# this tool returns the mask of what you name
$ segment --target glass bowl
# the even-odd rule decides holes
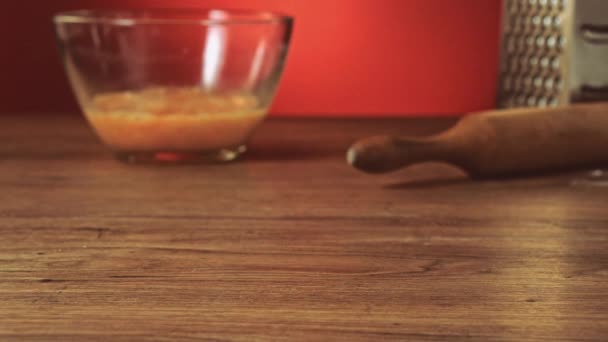
[[[248,138],[265,117],[275,94],[287,55],[293,23],[292,17],[269,12],[187,9],[155,9],[151,10],[88,10],[60,13],[54,17],[57,38],[65,69],[82,110],[101,140],[115,152],[119,159],[132,162],[145,161],[228,161],[236,158],[245,151]]]

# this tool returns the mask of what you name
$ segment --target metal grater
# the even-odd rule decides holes
[[[608,100],[608,0],[503,0],[503,28],[501,45],[500,77],[498,103],[499,108],[524,107],[544,107],[579,102],[602,100]]]

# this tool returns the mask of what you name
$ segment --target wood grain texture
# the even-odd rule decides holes
[[[447,128],[453,121],[389,120],[277,120],[268,122],[258,132],[244,161],[223,165],[158,166],[121,164],[103,149],[81,119],[66,117],[23,117],[3,115],[0,136],[0,341],[253,341],[257,340],[348,341],[408,340],[549,341],[605,341],[608,337],[608,186],[590,186],[582,172],[534,178],[470,182],[459,171],[439,164],[422,165],[394,174],[372,177],[357,172],[344,163],[344,151],[356,138],[378,134],[428,134]]]

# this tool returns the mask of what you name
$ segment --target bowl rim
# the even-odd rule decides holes
[[[294,21],[294,17],[279,12],[242,9],[218,8],[142,8],[120,9],[84,9],[58,12],[53,17],[53,21],[57,24],[107,24],[121,26],[130,26],[151,24],[188,25],[200,25],[204,26],[215,25],[254,24],[289,24]],[[186,15],[199,14],[202,18],[169,18],[170,14]],[[157,15],[150,17],[137,17],[145,14]],[[212,16],[216,14],[217,18],[203,18],[203,16]]]

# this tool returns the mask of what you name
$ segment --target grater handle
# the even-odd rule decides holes
[[[575,100],[581,102],[591,102],[604,101],[608,101],[608,86],[596,86],[584,85],[580,88],[580,92],[576,96]]]
[[[608,44],[608,26],[604,25],[592,25],[586,24],[581,27],[582,36],[585,41],[595,44]]]

